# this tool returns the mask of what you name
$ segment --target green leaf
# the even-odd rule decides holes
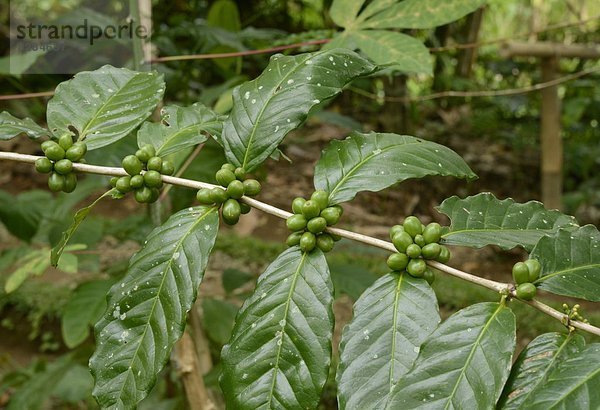
[[[235,269],[225,269],[222,274],[222,285],[226,293],[230,294],[236,289],[241,287],[253,279],[253,275],[249,273]]]
[[[5,111],[0,113],[0,141],[5,140],[9,140],[23,134],[32,139],[37,139],[43,136],[50,135],[49,131],[41,127],[29,118],[19,119]]]
[[[366,0],[334,0],[329,11],[330,16],[335,24],[341,27],[347,27],[352,25]]]
[[[34,50],[26,52],[22,54],[13,54],[0,58],[0,75],[14,76],[19,78],[37,61],[40,56],[45,55],[48,51],[39,49],[41,50]]]
[[[336,300],[342,294],[346,294],[355,301],[358,300],[365,290],[369,288],[379,277],[379,276],[364,268],[349,264],[340,264],[330,263],[331,276],[334,287]]]
[[[157,374],[161,371],[168,359],[173,345],[181,336],[185,327],[186,315],[193,305],[218,229],[218,213],[215,207],[196,207],[183,210],[171,216],[167,222],[152,231],[142,249],[132,257],[126,276],[112,287],[109,294],[107,311],[95,327],[96,349],[90,361],[90,367],[95,379],[94,395],[102,408],[134,408],[148,393],[156,381]]]
[[[524,403],[528,398],[536,395],[536,391],[543,387],[549,376],[563,361],[579,353],[585,347],[585,341],[582,336],[572,333],[565,334],[557,333],[548,333],[539,336],[531,342],[521,353],[512,368],[510,376],[505,386],[498,405],[498,409],[524,409]]]
[[[47,250],[41,249],[33,250],[17,261],[18,268],[10,274],[4,285],[5,293],[11,293],[17,289],[31,276],[41,276],[49,266],[48,255]]]
[[[396,385],[386,408],[393,409],[431,408],[458,409],[490,409],[494,407],[509,373],[516,341],[515,317],[511,310],[502,304],[494,303],[479,303],[461,310],[443,322],[423,345],[413,368]]]
[[[236,315],[238,311],[238,307],[228,302],[216,299],[202,299],[202,305],[204,328],[209,339],[221,346],[226,344],[230,338]]]
[[[531,410],[566,409],[597,409],[600,402],[600,342],[589,345],[560,363],[541,386],[533,392],[523,404],[524,408]]]
[[[76,133],[78,140],[85,140],[89,150],[96,149],[112,143],[126,136],[138,126],[148,117],[162,98],[165,86],[162,75],[155,72],[136,72],[106,65],[95,71],[78,73],[70,80],[57,85],[54,97],[48,102],[47,115],[48,126],[55,136]]]
[[[92,203],[86,207],[79,209],[75,214],[71,225],[65,232],[64,230],[61,240],[51,249],[51,265],[56,267],[63,252],[69,240],[77,230],[80,225],[87,217],[96,204],[105,197],[117,192],[117,189],[111,189],[103,194]]]
[[[216,27],[220,27],[229,31],[236,32],[241,31],[241,24],[238,7],[233,0],[217,0],[211,5],[206,18],[209,26]]]
[[[413,365],[421,345],[436,328],[440,321],[436,297],[430,286],[422,279],[414,278],[407,274],[390,273],[381,278],[365,291],[355,304],[352,321],[344,328],[340,348],[340,362],[337,373],[338,395],[339,407],[345,409],[378,409],[383,408],[394,385]]]
[[[509,249],[519,246],[530,251],[543,236],[554,232],[561,227],[576,227],[577,223],[573,217],[565,215],[556,210],[546,210],[541,202],[531,201],[524,204],[517,203],[511,198],[500,200],[490,193],[481,193],[464,199],[454,196],[443,201],[436,209],[450,218],[451,224],[449,231],[443,235],[443,241],[447,244],[479,248],[489,245],[496,245],[504,249]]]
[[[228,160],[236,166],[243,166],[247,171],[251,171],[257,167],[272,154],[288,132],[300,126],[304,121],[312,108],[334,97],[341,92],[344,86],[354,79],[372,73],[376,67],[352,51],[345,49],[334,49],[292,56],[277,55],[272,57],[266,70],[256,79],[245,83],[235,88],[233,94],[234,107],[223,127],[222,140]]]
[[[351,200],[361,191],[377,192],[394,184],[410,178],[421,178],[429,175],[452,176],[460,178],[473,179],[477,177],[460,156],[445,146],[410,136],[406,136],[388,133],[377,133],[363,134],[354,131],[349,137],[342,141],[334,140],[326,148],[316,166],[314,180],[315,188],[329,192],[330,203],[335,204]]]
[[[0,191],[0,220],[11,234],[24,241],[30,241],[38,231],[44,215],[48,211],[48,206],[52,204],[52,195],[46,191],[37,190],[25,192],[20,194],[16,197],[4,191]]]
[[[560,229],[554,235],[543,237],[532,251],[530,257],[539,260],[542,266],[541,277],[534,283],[542,289],[560,295],[576,297],[596,302],[600,302],[600,233],[594,225],[587,225],[575,230]]]
[[[201,132],[206,132],[216,137],[220,137],[223,118],[201,104],[196,103],[189,107],[167,106],[160,110],[162,118],[161,123],[152,123],[148,122],[144,123],[138,132],[138,144],[140,147],[146,144],[152,144],[156,149],[156,153],[159,157],[174,153],[189,147],[205,142],[208,138]]]
[[[432,28],[443,25],[456,20],[474,11],[486,3],[486,0],[449,0],[445,1],[433,0],[405,0],[390,6],[376,14],[359,25],[360,28],[396,29],[401,28],[421,29]]]
[[[72,349],[82,343],[88,338],[90,327],[94,325],[101,317],[106,308],[106,296],[113,282],[112,280],[97,280],[81,284],[73,293],[71,297],[64,307],[61,323],[62,336],[66,346]]]
[[[228,407],[240,410],[264,408],[316,408],[324,385],[327,379],[331,355],[331,343],[333,324],[333,290],[326,261],[322,252],[318,250],[302,254],[296,246],[283,252],[266,270],[259,279],[254,294],[246,300],[237,317],[231,340],[222,350],[223,373],[220,381]]]
[[[426,46],[420,41],[408,35],[396,32],[383,30],[356,30],[348,33],[344,44],[348,44],[347,47],[352,48],[352,43],[361,50],[372,60],[379,66],[391,66],[391,68],[407,73],[420,73],[429,75],[433,75],[433,60]]]

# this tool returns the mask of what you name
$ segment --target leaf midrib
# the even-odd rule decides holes
[[[544,275],[534,282],[536,283],[540,283],[544,281],[549,278],[551,278],[558,275],[565,274],[571,274],[577,271],[587,269],[598,267],[600,267],[600,262],[596,262],[591,264],[583,265],[576,267],[572,267],[559,271],[553,272],[547,275]]]
[[[277,375],[279,371],[279,363],[281,356],[281,352],[283,348],[283,342],[284,330],[288,325],[287,320],[289,312],[290,303],[296,286],[297,280],[304,265],[307,254],[303,252],[300,261],[296,270],[293,275],[293,279],[290,288],[284,309],[284,316],[283,318],[284,324],[281,328],[281,344],[278,344],[275,364],[273,369],[273,373],[268,402],[270,408],[274,408],[271,405],[272,403],[276,380],[277,380]]]
[[[466,369],[469,366],[477,347],[478,347],[483,336],[492,322],[501,310],[505,308],[504,304],[499,304],[497,308],[491,317],[490,317],[475,341],[471,350],[467,358],[458,378],[457,379],[453,390],[449,396],[446,404],[443,409],[447,410],[453,398],[456,393],[460,380],[464,377]]]
[[[597,368],[597,369],[589,374],[579,382],[575,385],[565,394],[561,395],[552,405],[552,407],[549,407],[550,409],[555,408],[556,404],[564,400],[585,383],[600,373],[600,367]]]
[[[396,346],[396,329],[398,318],[398,305],[400,296],[400,292],[402,284],[404,278],[404,274],[401,274],[398,279],[398,282],[396,286],[393,306],[394,310],[392,328],[392,336],[391,357],[391,361],[389,375],[389,383],[388,398],[391,393],[394,386],[393,382],[394,372],[394,362]]]
[[[180,128],[164,141],[162,145],[156,151],[157,157],[161,153],[166,146],[174,139],[181,134],[188,131],[192,131],[195,127],[199,128],[199,131],[206,131],[207,127],[213,124],[217,125],[220,122],[216,121],[210,121],[208,122],[203,122],[195,124],[190,125],[182,128]]]
[[[161,281],[148,316],[148,321],[144,326],[144,330],[139,339],[140,341],[136,349],[128,366],[127,372],[133,375],[133,364],[141,346],[146,333],[149,327],[149,323],[152,317],[158,301],[167,276],[166,272],[170,267],[173,262],[173,258],[170,258],[165,267],[165,274],[162,275]],[[190,226],[186,233],[178,240],[175,248],[173,248],[172,254],[176,253],[180,249],[183,242],[188,237],[198,224],[204,220],[216,208],[209,208],[206,212],[193,223]],[[126,382],[122,382],[118,397],[121,398],[122,393]]]

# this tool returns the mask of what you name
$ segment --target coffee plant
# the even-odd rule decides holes
[[[4,111],[0,116],[0,140],[8,140],[23,134],[41,144],[45,157],[0,151],[0,159],[33,163],[39,172],[50,173],[49,186],[52,191],[74,191],[77,172],[114,176],[106,193],[89,206],[80,210],[51,253],[51,263],[57,266],[71,236],[101,198],[112,197],[118,200],[132,191],[138,203],[156,202],[164,183],[195,189],[200,205],[180,210],[150,233],[141,249],[130,259],[126,275],[107,291],[107,309],[95,326],[96,348],[88,364],[95,380],[94,396],[102,408],[132,409],[145,398],[168,361],[174,344],[181,338],[219,230],[220,220],[233,225],[252,207],[284,219],[290,231],[286,249],[267,268],[237,314],[231,338],[221,351],[222,369],[220,384],[229,409],[281,408],[292,409],[316,408],[332,367],[333,287],[326,255],[342,237],[392,252],[387,261],[389,268],[355,303],[353,318],[343,331],[336,373],[340,409],[412,409],[416,408],[503,409],[599,408],[600,404],[600,344],[586,344],[579,331],[600,335],[600,330],[581,318],[578,305],[559,312],[535,299],[537,291],[600,302],[600,233],[594,225],[580,226],[574,218],[535,202],[519,203],[487,193],[446,199],[436,209],[450,219],[450,225],[424,224],[414,216],[400,217],[390,229],[390,242],[334,227],[343,221],[343,205],[362,191],[378,192],[409,179],[440,176],[472,180],[477,176],[457,153],[442,145],[409,135],[352,132],[345,140],[331,140],[314,169],[314,191],[303,198],[290,198],[292,214],[254,199],[265,187],[250,176],[268,159],[278,155],[278,147],[288,132],[301,126],[311,112],[338,95],[352,80],[374,74],[380,68],[351,50],[331,47],[317,52],[291,56],[275,55],[261,76],[234,89],[232,113],[222,117],[203,105],[162,107],[158,123],[147,120],[162,98],[165,87],[161,74],[105,66],[93,72],[83,72],[59,86],[47,109],[48,130],[27,119],[21,120]],[[530,258],[513,266],[514,283],[501,283],[452,268],[450,247],[481,248],[492,244],[506,250],[518,247],[528,252]],[[176,170],[169,156],[207,141],[211,137],[223,148],[227,161],[217,173],[218,186],[173,176]],[[429,284],[442,272],[496,291],[498,300],[470,305],[441,322],[436,296]],[[523,302],[563,322],[565,332],[542,334],[531,342],[513,363],[516,341],[516,321],[510,305]],[[83,155],[136,135],[139,149],[124,158],[120,169],[86,163]],[[334,18],[345,23],[343,10],[337,9]]]

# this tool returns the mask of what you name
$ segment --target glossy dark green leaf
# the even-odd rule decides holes
[[[52,195],[47,191],[35,190],[21,193],[17,196],[12,195],[7,192],[0,190],[0,220],[11,234],[24,241],[30,241],[39,230],[42,219],[52,201]]]
[[[340,348],[340,362],[337,373],[338,395],[339,407],[343,409],[379,409],[384,408],[394,385],[412,366],[418,354],[420,346],[436,328],[440,321],[437,302],[434,292],[425,280],[414,278],[407,274],[389,273],[378,280],[355,302],[353,320],[344,328]]]
[[[543,236],[554,232],[562,227],[576,228],[577,224],[575,219],[556,210],[546,210],[541,202],[531,201],[523,204],[517,203],[511,198],[500,200],[490,193],[481,193],[464,199],[454,196],[444,200],[437,210],[450,218],[451,222],[450,229],[443,236],[443,243],[478,248],[488,245],[496,245],[504,249],[509,249],[519,246],[530,251]]]
[[[203,322],[205,331],[210,340],[216,343],[220,346],[224,345],[229,341],[233,327],[235,318],[238,311],[238,307],[232,303],[216,299],[203,299],[202,302]]]
[[[218,231],[218,213],[215,207],[196,207],[183,210],[171,216],[168,221],[151,232],[141,250],[132,257],[125,277],[114,285],[109,293],[107,310],[95,327],[96,349],[90,361],[90,367],[95,379],[94,395],[102,408],[132,409],[146,396],[155,383],[157,374],[161,371],[168,359],[173,346],[183,333],[187,313],[192,307]]]
[[[297,246],[281,253],[259,278],[254,294],[247,299],[238,314],[230,342],[222,349],[223,372],[220,383],[225,396],[228,408],[240,410],[248,409],[277,408],[295,409],[316,408],[327,378],[331,357],[331,343],[333,324],[333,290],[325,257],[321,251],[315,250],[308,254],[300,252]]]
[[[83,342],[88,338],[90,332],[90,328],[98,321],[106,309],[106,296],[113,282],[112,280],[97,280],[84,283],[78,286],[65,306],[63,312],[61,319],[61,324],[62,336],[66,346],[70,348],[74,348]]]
[[[358,300],[365,290],[369,288],[379,277],[368,269],[347,263],[330,263],[331,278],[334,285],[335,295],[335,299],[339,298],[341,294],[346,294],[355,301]]]
[[[13,116],[5,111],[0,113],[0,140],[9,140],[23,134],[32,139],[36,139],[46,135],[50,135],[49,131],[39,126],[32,120],[30,118],[20,119]]]
[[[78,140],[85,140],[90,151],[112,143],[126,136],[148,117],[162,98],[165,86],[162,75],[155,72],[136,72],[123,68],[117,68],[106,65],[95,71],[78,73],[70,80],[57,85],[54,97],[47,104],[47,120],[49,128],[55,136],[59,136],[76,132]]]
[[[287,133],[298,127],[304,122],[312,108],[336,96],[353,79],[369,74],[375,70],[375,66],[352,51],[345,49],[334,49],[292,56],[274,55],[265,71],[256,79],[245,83],[235,88],[233,94],[234,107],[223,127],[222,140],[228,161],[238,166],[242,166],[248,171],[255,169],[274,152]]]
[[[343,141],[333,140],[326,148],[316,166],[314,180],[315,188],[329,192],[330,204],[336,204],[353,199],[358,192],[365,191],[377,192],[399,182],[412,178],[419,178],[430,175],[450,176],[472,179],[477,177],[460,156],[445,146],[410,136],[406,136],[388,133],[375,133],[365,134],[354,132]]]
[[[485,4],[487,0],[448,0],[444,1],[434,0],[413,0],[393,1],[384,0],[379,3],[387,3],[388,7],[357,25],[362,28],[388,28],[392,29],[403,28],[423,29],[427,28],[431,28],[443,25],[458,19],[474,11],[478,8]]]
[[[89,205],[86,207],[79,209],[75,214],[71,225],[65,232],[64,230],[61,240],[51,249],[51,266],[57,266],[60,258],[69,240],[77,230],[80,225],[87,217],[95,205],[101,200],[107,196],[117,193],[117,189],[113,189],[106,192]]]
[[[417,408],[446,409],[490,409],[495,406],[510,371],[516,340],[515,316],[508,307],[497,303],[479,303],[461,310],[443,322],[423,345],[413,367],[398,383],[394,388],[386,409],[413,409]]]
[[[557,333],[548,333],[539,336],[531,342],[521,353],[512,368],[510,376],[505,386],[498,405],[498,409],[525,409],[524,404],[529,397],[535,396],[537,390],[543,387],[549,376],[563,361],[579,353],[585,345],[585,341],[582,336],[572,333],[565,334]]]
[[[204,142],[207,138],[203,131],[219,138],[221,133],[223,117],[218,115],[208,108],[203,105],[196,103],[189,107],[167,106],[161,109],[161,123],[152,123],[148,122],[144,123],[138,132],[138,144],[140,147],[146,144],[152,144],[156,149],[157,156],[164,156]]]
[[[600,301],[600,233],[594,225],[587,225],[575,230],[560,229],[554,235],[543,237],[532,251],[530,257],[538,259],[542,266],[541,277],[535,283],[540,288],[556,294],[575,297],[597,302]]]
[[[587,346],[580,351],[575,353],[560,363],[539,388],[534,391],[523,404],[523,408],[530,410],[568,410],[572,409],[583,410],[598,409],[600,402],[600,343],[595,343]]]

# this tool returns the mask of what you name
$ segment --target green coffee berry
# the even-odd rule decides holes
[[[37,172],[44,173],[49,173],[53,170],[53,165],[51,161],[46,157],[40,157],[42,158],[38,158],[35,162],[35,168]]]
[[[387,260],[387,264],[390,269],[394,271],[403,271],[407,267],[409,260],[408,256],[403,253],[394,253],[389,256]]]
[[[55,143],[52,143],[54,144],[50,146],[45,150],[45,154],[47,158],[53,161],[57,161],[61,160],[65,158],[65,150]]]
[[[414,238],[414,243],[422,247],[426,245],[425,239],[424,239],[423,235],[419,234],[417,234]]]
[[[286,244],[289,248],[290,247],[298,245],[303,234],[303,232],[294,232],[288,236],[286,240]]]
[[[326,191],[320,190],[314,192],[311,196],[311,200],[317,204],[321,210],[326,209],[329,203],[329,195]]]
[[[295,214],[299,214],[302,213],[302,208],[304,204],[306,201],[305,199],[301,197],[298,197],[294,199],[292,203],[292,210]]]
[[[422,277],[427,269],[427,265],[423,259],[411,259],[408,263],[407,267],[407,271],[411,276],[418,277]]]
[[[159,199],[160,195],[160,191],[158,188],[152,187],[154,188],[150,188],[151,192],[151,197],[149,203],[151,203],[155,202]]]
[[[138,203],[150,203],[153,195],[152,194],[152,190],[148,187],[144,186],[136,190],[134,195],[135,199]]]
[[[162,164],[163,162],[161,158],[157,156],[155,156],[150,158],[147,162],[147,170],[151,171],[149,170],[160,172],[162,171]]]
[[[211,195],[210,195],[212,202],[219,205],[223,203],[229,199],[229,197],[224,189],[219,187],[215,187],[210,190],[211,191]]]
[[[235,169],[234,173],[236,178],[241,181],[245,179],[246,175],[246,172],[244,168],[240,167],[239,167]]]
[[[241,214],[241,210],[240,205],[238,201],[234,199],[228,199],[223,205],[222,211],[222,215],[223,219],[226,224],[232,225],[236,224],[239,220]]]
[[[65,180],[64,176],[54,172],[52,172],[48,180],[48,186],[50,190],[54,192],[58,192],[63,190],[65,185]]]
[[[432,285],[435,280],[435,276],[434,272],[430,269],[426,269],[425,273],[424,271],[423,278],[430,284],[428,285]]]
[[[199,203],[205,205],[210,205],[214,204],[214,202],[211,195],[211,190],[207,188],[202,188],[197,192],[196,197]]]
[[[142,163],[146,163],[152,156],[149,151],[141,150],[143,149],[138,149],[135,153],[136,158],[138,158]]]
[[[529,279],[528,281],[533,283],[534,282],[539,278],[541,271],[541,265],[539,261],[535,259],[529,259],[524,262],[527,266],[529,270]]]
[[[160,188],[162,185],[162,177],[160,173],[156,171],[151,170],[146,172],[145,172],[143,176],[145,185],[151,188]]]
[[[144,186],[144,179],[142,175],[138,174],[137,175],[133,175],[130,180],[130,182],[131,188],[136,189],[138,189]]]
[[[239,202],[241,211],[242,214],[246,214],[250,212],[251,210],[251,206],[245,203],[241,202]]]
[[[435,260],[439,257],[442,248],[441,247],[438,243],[430,243],[421,248],[421,253],[424,259]]]
[[[314,234],[309,232],[304,232],[301,237],[300,242],[299,244],[302,251],[305,252],[309,252],[313,250],[315,248],[316,244],[316,238]]]
[[[423,236],[427,244],[431,243],[435,243],[439,242],[441,238],[442,230],[441,225],[435,222],[432,222],[425,227],[423,231]]]
[[[244,181],[243,180],[244,191],[245,195],[250,196],[255,196],[259,194],[261,190],[261,186],[260,182],[254,179],[248,179]]]
[[[311,232],[316,234],[321,232],[326,228],[327,224],[325,218],[321,217],[316,217],[311,219],[310,219],[307,224],[307,230]]]
[[[413,238],[418,234],[422,234],[423,230],[423,228],[422,224],[418,218],[414,216],[410,216],[405,219],[403,224],[405,232],[406,232]]]
[[[405,231],[402,231],[395,235],[392,239],[392,241],[394,245],[399,252],[405,253],[408,246],[412,244],[413,244],[413,240],[411,236]]]
[[[242,197],[244,194],[244,187],[242,182],[238,180],[235,180],[230,183],[229,184],[226,189],[227,193],[230,198],[238,199]]]
[[[138,175],[142,171],[143,165],[139,158],[134,155],[127,155],[122,161],[122,166],[127,173],[132,176]]]
[[[43,142],[40,147],[44,153],[45,153],[48,148],[58,144],[56,142],[52,140],[48,140],[48,141]]]
[[[535,297],[537,290],[535,286],[531,283],[521,283],[523,284],[519,284],[516,290],[516,294],[518,298],[525,300],[531,300]]]
[[[116,187],[116,184],[119,178],[120,177],[112,177],[109,182],[111,187]]]
[[[406,255],[410,258],[417,258],[421,256],[421,248],[419,245],[415,244],[410,244],[406,249]]]
[[[216,174],[216,179],[219,184],[224,187],[227,188],[228,186],[231,182],[236,180],[234,173],[226,169],[220,169]]]
[[[321,251],[325,253],[329,252],[333,249],[334,245],[334,241],[332,237],[328,234],[324,233],[319,235],[316,238],[316,245]]]
[[[58,141],[59,147],[60,145],[62,149],[66,151],[73,145],[73,140],[71,135],[67,134],[65,134],[60,137]]]
[[[339,220],[341,216],[341,214],[338,207],[327,207],[321,211],[320,216],[324,218],[325,219],[328,226],[332,226],[338,223]]]
[[[75,173],[70,173],[64,176],[64,183],[63,192],[67,193],[71,193],[72,192],[76,189],[77,183],[77,177]]]
[[[66,152],[65,157],[73,162],[80,162],[87,152],[87,145],[82,142],[75,142]]]
[[[292,231],[301,231],[305,229],[307,225],[307,221],[303,214],[295,214],[286,219],[286,224],[287,228]]]
[[[122,193],[124,194],[129,192],[132,190],[131,183],[131,176],[124,176],[117,179],[115,187]]]
[[[512,271],[513,278],[516,284],[521,284],[529,282],[529,276],[530,274],[528,266],[523,262],[518,262],[513,266]]]
[[[440,245],[440,253],[437,259],[438,262],[442,263],[446,263],[450,260],[451,256],[451,252],[450,251],[446,246]]]
[[[65,175],[71,173],[73,169],[73,164],[70,160],[66,159],[64,159],[57,161],[54,165],[54,170],[60,174]]]
[[[303,204],[302,209],[302,213],[307,219],[311,219],[315,217],[319,216],[321,210],[318,204],[312,200],[308,200]]]
[[[342,238],[342,237],[336,234],[330,233],[328,234],[333,238],[334,242],[340,241]]]
[[[169,175],[167,176],[173,175],[175,171],[174,166],[172,162],[167,160],[163,160],[165,161],[162,161],[161,169],[161,173],[164,175]]]
[[[404,227],[401,225],[394,225],[390,230],[389,236],[391,240],[397,234],[404,231]]]

